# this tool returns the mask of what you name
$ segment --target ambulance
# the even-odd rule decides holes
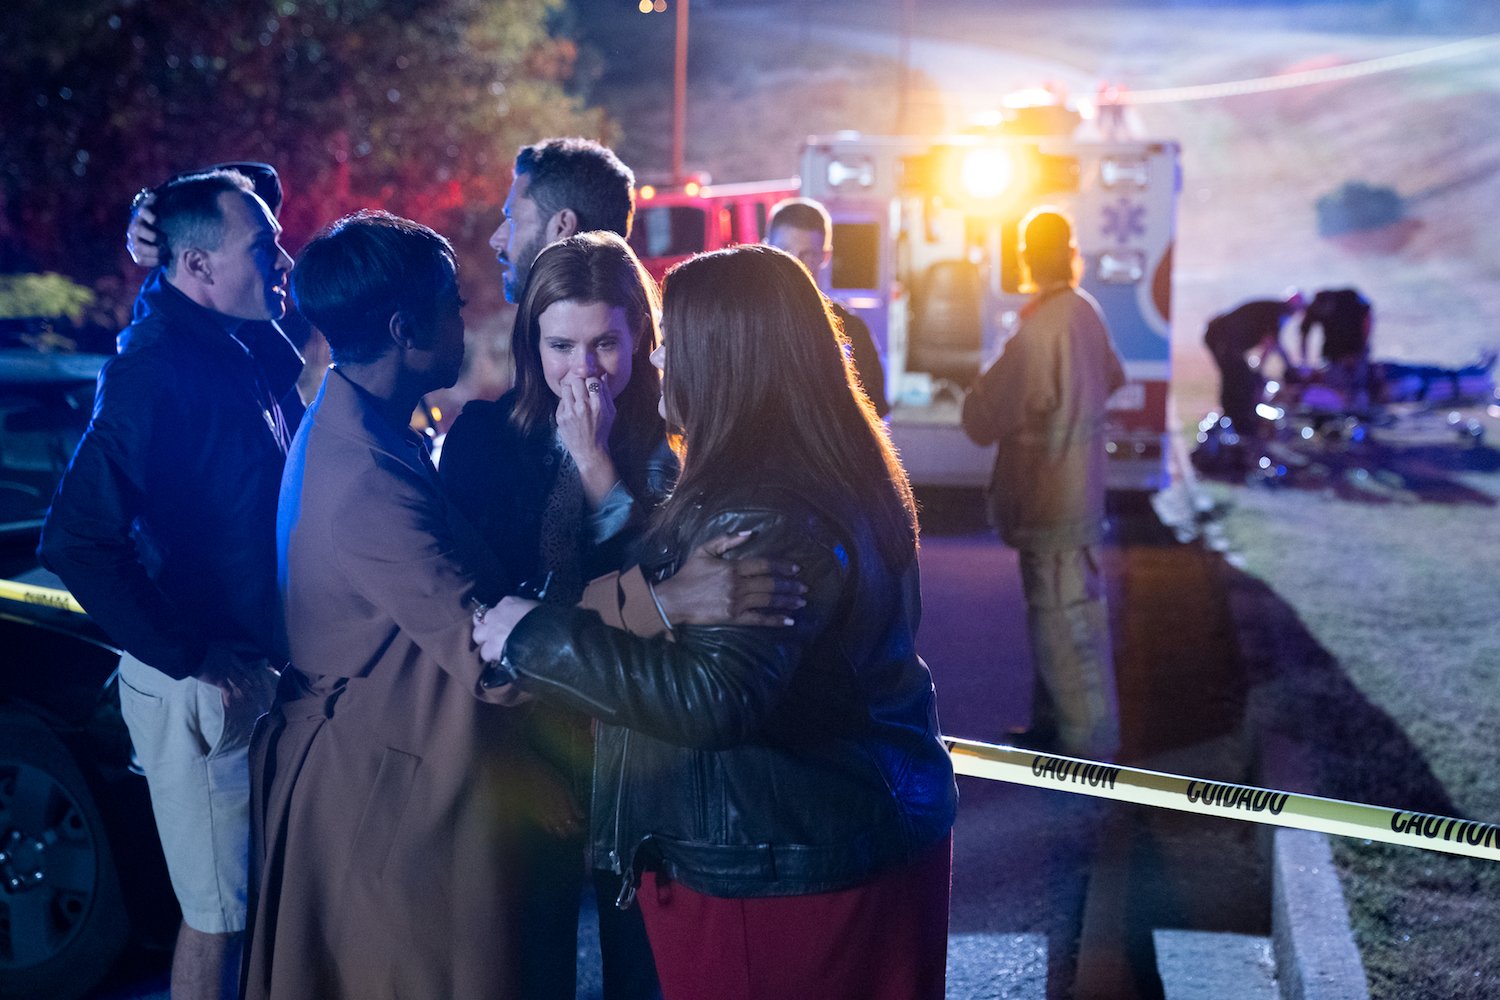
[[[1129,380],[1110,400],[1107,429],[1110,488],[1148,491],[1166,486],[1172,261],[1180,177],[1179,146],[1174,142],[1086,132],[1086,122],[1070,108],[1053,106],[1013,110],[988,127],[950,136],[874,137],[851,133],[809,137],[800,154],[801,193],[824,203],[833,219],[833,258],[825,289],[865,319],[885,361],[892,438],[915,485],[981,487],[989,481],[994,449],[975,446],[963,433],[958,420],[964,393],[1016,330],[1027,295],[1018,252],[1020,222],[1040,205],[1059,207],[1073,219],[1083,265],[1082,287],[1099,302]]]

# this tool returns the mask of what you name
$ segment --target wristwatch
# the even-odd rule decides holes
[[[514,682],[520,677],[507,657],[503,655],[499,660],[484,661],[482,672],[479,679],[479,684],[482,689],[491,690],[505,686]]]

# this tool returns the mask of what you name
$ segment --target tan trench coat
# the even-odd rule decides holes
[[[532,802],[558,779],[519,743],[519,709],[502,708],[478,682],[483,667],[471,637],[469,598],[473,579],[456,554],[471,551],[465,521],[447,501],[418,439],[384,425],[361,390],[333,370],[294,443],[283,484],[278,532],[282,592],[293,661],[253,746],[255,891],[243,978],[248,999],[515,998],[520,956],[513,941],[520,880],[527,876],[514,859],[515,831],[533,818]],[[661,629],[642,578],[637,573],[607,577],[590,590],[607,622],[648,631]]]

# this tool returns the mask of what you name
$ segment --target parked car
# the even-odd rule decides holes
[[[90,418],[98,372],[106,359],[104,355],[48,354],[25,350],[0,350],[0,540],[7,542],[3,558],[29,560],[30,552],[23,544],[28,536],[33,545],[55,488]]]
[[[89,421],[97,373],[106,358],[96,355],[50,355],[0,349],[0,997],[80,998],[105,978],[127,945],[167,947],[180,920],[157,839],[144,779],[133,761],[129,737],[120,714],[114,674],[119,652],[88,615],[69,608],[59,580],[36,565],[34,549],[51,495]]]

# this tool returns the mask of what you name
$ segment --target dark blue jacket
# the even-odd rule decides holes
[[[252,643],[276,664],[287,659],[276,583],[275,514],[289,433],[277,400],[292,386],[301,370],[301,358],[274,323],[236,320],[195,304],[156,273],[141,290],[135,321],[119,336],[119,353],[101,369],[92,420],[53,499],[38,553],[116,643],[144,662],[178,679],[198,672],[210,642],[236,640]]]

